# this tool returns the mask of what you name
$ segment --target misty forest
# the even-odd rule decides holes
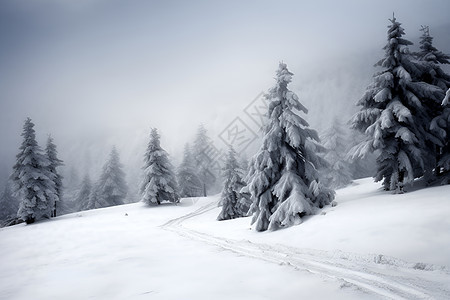
[[[444,1],[383,1],[371,4],[346,1],[334,12],[324,12],[320,4],[285,2],[280,6],[274,2],[223,3],[202,1],[165,3],[157,1],[82,1],[75,3],[42,0],[35,3],[6,1],[0,5],[0,63],[0,141],[0,299],[139,299],[292,299],[300,296],[307,299],[448,299],[450,295],[450,201],[450,38],[449,4]],[[334,2],[324,1],[332,9]]]

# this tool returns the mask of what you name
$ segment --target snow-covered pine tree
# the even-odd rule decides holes
[[[203,185],[199,178],[197,174],[195,162],[191,149],[189,144],[185,144],[183,159],[178,169],[177,176],[180,192],[180,197],[198,197],[203,195]]]
[[[150,139],[144,159],[144,165],[143,169],[144,173],[144,177],[141,186],[142,201],[149,205],[159,205],[162,201],[167,201],[175,203],[179,203],[178,187],[172,165],[169,160],[167,152],[160,146],[160,137],[155,127],[151,131]]]
[[[357,156],[357,153],[352,152],[352,150],[365,141],[367,137],[362,133],[354,129],[349,130],[351,133],[349,137],[349,145],[348,149],[347,158],[349,162],[349,168],[351,175],[352,179],[359,179],[369,177],[374,177],[377,168],[376,161],[376,153],[365,153],[364,157]]]
[[[386,190],[391,190],[402,194],[404,185],[423,175],[426,168],[426,162],[433,158],[426,150],[425,142],[431,138],[426,129],[426,123],[430,120],[421,102],[428,95],[432,93],[439,93],[438,88],[418,80],[424,69],[422,65],[415,62],[407,47],[411,42],[403,38],[404,30],[394,16],[388,28],[388,44],[383,48],[386,56],[375,65],[382,68],[381,72],[375,74],[373,83],[369,86],[364,96],[356,104],[363,107],[352,119],[352,128],[365,132],[367,136],[367,140],[354,148],[355,155],[362,156],[367,153],[371,153],[378,150],[377,163],[377,173],[375,177],[375,181],[383,180],[383,185]]]
[[[443,145],[439,152],[437,169],[441,170],[438,175],[440,176],[438,180],[443,184],[450,184],[450,144],[449,140],[450,132],[450,88],[446,91],[446,95],[442,102],[442,113],[438,116],[433,119],[430,127],[433,131],[437,132],[442,139]]]
[[[249,167],[249,163],[248,159],[245,154],[246,153],[241,153],[239,158],[238,159],[238,173],[240,177],[240,179],[244,184],[244,185],[239,191],[241,197],[240,198],[237,203],[237,210],[240,214],[243,217],[247,216],[252,203],[251,196],[248,190],[247,182],[245,182],[245,178],[248,172]]]
[[[120,162],[119,155],[115,147],[113,147],[108,160],[103,167],[102,173],[98,182],[93,190],[92,197],[92,203],[95,203],[94,207],[89,208],[107,207],[110,206],[122,205],[128,192],[128,187],[125,180],[125,175],[122,164]]]
[[[324,181],[323,184],[331,188],[335,189],[344,187],[348,185],[352,182],[352,176],[350,170],[350,165],[346,158],[348,149],[349,142],[347,138],[347,133],[342,125],[337,118],[334,118],[331,127],[324,131],[321,137],[322,145],[325,149],[325,152],[322,157],[329,163],[329,167],[319,170]]]
[[[420,51],[416,54],[421,62],[426,67],[426,71],[422,73],[421,80],[429,84],[436,86],[442,90],[442,94],[438,93],[430,93],[427,97],[426,101],[423,101],[424,108],[429,116],[430,120],[426,129],[431,131],[430,134],[431,138],[427,145],[430,153],[434,153],[434,160],[430,160],[430,164],[427,164],[428,174],[431,174],[433,169],[436,176],[439,176],[442,167],[441,158],[446,153],[444,149],[448,143],[448,124],[445,120],[445,105],[441,105],[444,94],[450,87],[450,76],[439,66],[442,64],[450,64],[450,56],[436,49],[433,45],[433,38],[430,34],[428,26],[422,26],[421,30],[423,33],[420,39]]]
[[[63,190],[62,179],[63,179],[62,175],[58,172],[57,168],[63,165],[63,161],[57,157],[57,151],[56,146],[53,141],[53,137],[49,136],[47,142],[46,148],[45,150],[47,158],[50,163],[48,167],[49,171],[53,174],[54,181],[56,194],[56,201],[55,201],[52,213],[52,217],[56,217],[57,213],[57,207],[58,205],[61,213]]]
[[[301,111],[307,114],[307,109],[300,103],[297,95],[288,89],[288,85],[291,81],[293,73],[289,72],[285,63],[280,63],[276,76],[276,84],[265,96],[269,103],[268,114],[268,122],[263,129],[263,140],[260,149],[252,159],[249,172],[246,179],[248,189],[253,200],[250,210],[253,214],[252,224],[255,224],[256,231],[272,230],[301,223],[302,216],[314,214],[316,209],[328,204],[334,199],[334,191],[324,187],[319,181],[319,176],[315,166],[320,159],[307,145],[307,141],[313,140],[319,141],[317,132],[309,128],[309,124],[297,114]]]
[[[76,200],[78,194],[80,190],[81,182],[83,177],[79,175],[78,168],[79,166],[75,167],[76,163],[74,161],[72,164],[68,164],[64,168],[60,170],[62,175],[63,196],[62,207],[60,207],[60,210],[63,209],[65,213],[70,213],[77,212],[79,208],[79,204]]]
[[[0,221],[8,221],[15,218],[17,214],[18,208],[18,200],[13,197],[12,192],[10,188],[10,184],[7,182],[4,188],[3,192],[0,196]]]
[[[89,201],[91,193],[92,187],[92,183],[90,178],[88,174],[86,174],[83,179],[78,194],[77,192],[75,203],[76,201],[77,207],[77,211],[81,211],[90,209],[89,205]]]
[[[101,197],[100,190],[100,185],[98,181],[97,183],[92,186],[89,196],[87,205],[84,209],[88,210],[100,208],[111,206],[106,200],[105,198]]]
[[[249,208],[248,203],[249,197],[249,193],[241,193],[242,188],[246,185],[242,178],[243,177],[242,170],[240,167],[236,158],[236,153],[232,147],[230,146],[224,168],[223,169],[223,174],[225,181],[221,196],[222,209],[217,219],[220,221],[246,216],[247,212]]]
[[[193,154],[196,164],[198,177],[202,183],[203,194],[204,198],[214,185],[217,179],[217,173],[212,169],[212,165],[214,157],[211,157],[211,152],[214,148],[210,139],[207,134],[207,131],[203,124],[201,124],[197,131],[192,150]]]
[[[416,54],[421,62],[427,67],[425,71],[421,73],[421,80],[427,83],[435,85],[439,87],[445,91],[450,87],[450,75],[446,74],[444,70],[439,66],[442,64],[450,64],[450,56],[440,51],[434,47],[433,42],[433,38],[430,34],[429,27],[423,25],[421,30],[423,33],[421,37],[419,42],[420,46],[420,51]]]
[[[23,138],[23,142],[19,149],[11,178],[14,184],[13,190],[14,194],[20,201],[19,209],[17,214],[19,218],[23,220],[28,224],[32,223],[43,218],[50,218],[55,202],[57,198],[54,181],[54,174],[49,171],[50,162],[43,153],[36,140],[34,126],[31,119],[27,118],[24,125],[22,134]]]

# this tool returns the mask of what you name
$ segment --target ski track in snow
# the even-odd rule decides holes
[[[217,201],[201,207],[195,211],[175,219],[169,221],[161,226],[162,229],[168,230],[190,239],[200,241],[249,257],[288,266],[339,281],[342,288],[353,287],[385,299],[450,299],[450,273],[447,268],[417,263],[408,263],[402,260],[382,255],[363,255],[339,251],[326,251],[297,248],[278,244],[272,245],[252,242],[248,240],[235,240],[212,235],[187,228],[182,223],[187,220],[208,212],[217,207]]]

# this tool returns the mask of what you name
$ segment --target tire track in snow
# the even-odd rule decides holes
[[[245,256],[292,267],[296,269],[327,277],[342,282],[341,287],[353,285],[370,293],[389,299],[450,299],[450,274],[447,269],[428,271],[415,268],[415,264],[407,263],[401,260],[384,256],[358,255],[341,251],[333,252],[298,248],[281,245],[272,245],[252,242],[247,240],[235,240],[211,235],[184,227],[182,223],[187,220],[208,212],[217,207],[217,202],[212,202],[190,213],[167,222],[160,227],[187,238],[204,242]],[[430,276],[435,280],[430,280]]]

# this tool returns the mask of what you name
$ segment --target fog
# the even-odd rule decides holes
[[[81,175],[88,171],[95,178],[113,144],[118,148],[130,182],[138,180],[140,165],[151,126],[158,128],[162,136],[162,144],[177,164],[185,142],[191,142],[199,124],[203,123],[217,147],[226,147],[219,136],[237,117],[257,134],[258,125],[245,111],[261,93],[273,85],[275,71],[280,61],[286,62],[294,75],[291,88],[310,111],[306,118],[314,129],[324,130],[335,115],[345,123],[357,109],[354,104],[362,95],[374,72],[373,64],[382,57],[388,23],[393,11],[406,30],[406,38],[415,43],[410,49],[417,49],[420,25],[429,25],[435,46],[443,52],[450,53],[450,4],[449,0],[316,1],[196,1],[151,1],[87,0],[77,1],[37,0],[2,0],[0,7],[0,179],[8,175],[21,142],[22,122],[29,116],[35,124],[39,143],[43,147],[48,133],[53,136],[66,170],[76,168]],[[257,146],[256,142],[248,147],[249,154]]]

